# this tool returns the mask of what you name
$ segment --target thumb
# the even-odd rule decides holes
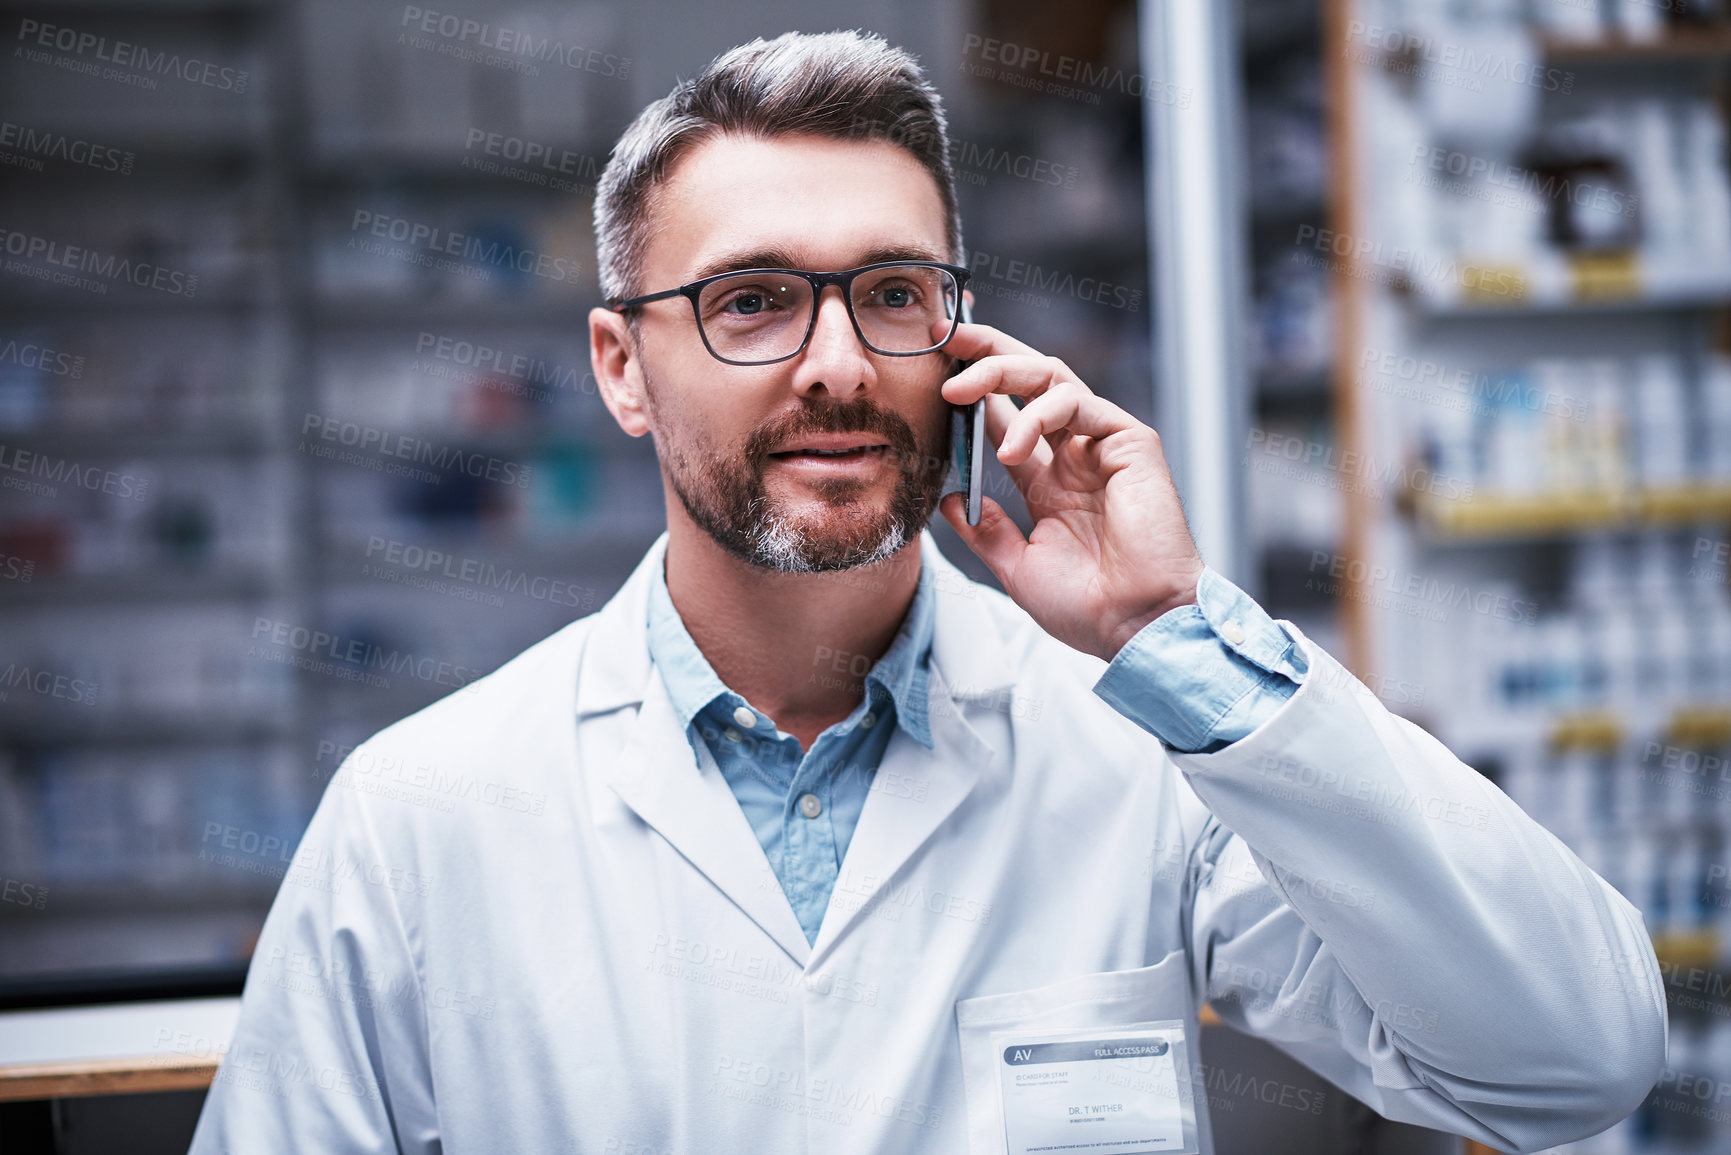
[[[968,526],[965,514],[965,496],[958,491],[944,496],[939,505],[946,519],[965,544],[982,559],[1007,592],[1012,588],[1011,578],[1028,544],[1019,527],[993,498],[983,496],[980,520],[978,526]]]

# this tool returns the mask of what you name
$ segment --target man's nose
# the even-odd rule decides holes
[[[796,363],[793,385],[801,395],[822,390],[837,399],[847,399],[861,391],[875,386],[875,368],[850,319],[840,286],[826,286],[819,298],[815,326],[808,346]]]

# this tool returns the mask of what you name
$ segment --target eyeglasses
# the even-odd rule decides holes
[[[901,261],[870,264],[853,269],[827,273],[778,268],[754,269],[713,275],[672,289],[608,303],[615,312],[682,295],[690,300],[702,340],[712,356],[731,365],[762,365],[790,359],[805,349],[815,329],[818,303],[826,286],[839,286],[856,334],[868,349],[886,356],[913,356],[933,352],[947,343],[956,330],[962,290],[970,274],[966,268],[934,261]],[[949,328],[940,341],[931,339],[934,324],[948,320]]]

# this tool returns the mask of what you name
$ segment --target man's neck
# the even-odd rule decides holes
[[[723,683],[764,712],[781,729],[795,736],[807,750],[822,730],[846,717],[864,696],[864,676],[891,645],[916,593],[920,571],[920,540],[916,536],[890,560],[873,566],[815,574],[784,573],[751,565],[731,555],[687,519],[670,517],[665,576],[671,599],[693,641]]]

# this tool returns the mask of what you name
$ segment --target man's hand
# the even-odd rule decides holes
[[[939,507],[961,538],[990,568],[1011,598],[1059,641],[1109,661],[1144,626],[1172,608],[1194,602],[1203,564],[1190,533],[1156,432],[1115,405],[1093,394],[1068,366],[985,324],[960,324],[945,351],[972,364],[941,386],[946,401],[965,406],[986,394],[986,433],[1036,521],[1027,539],[998,503],[986,497],[978,527],[967,526],[962,494],[946,495]],[[1019,412],[1009,394],[1029,399]]]

